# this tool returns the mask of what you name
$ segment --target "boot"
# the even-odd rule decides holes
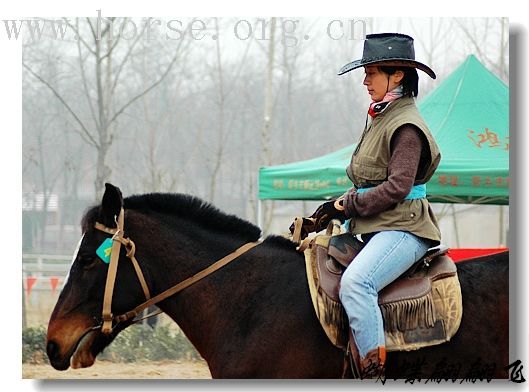
[[[360,360],[361,378],[380,379],[384,380],[384,374],[386,358],[386,350],[384,346],[379,346],[378,348],[370,350],[365,357]]]

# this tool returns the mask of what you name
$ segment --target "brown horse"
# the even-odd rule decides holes
[[[208,364],[214,378],[341,378],[345,354],[329,342],[314,313],[307,284],[303,255],[297,252],[293,243],[281,237],[271,236],[221,269],[158,304],[181,328]],[[89,209],[82,220],[83,237],[66,282],[50,319],[47,336],[47,353],[53,368],[64,370],[70,367],[87,367],[93,364],[97,355],[132,321],[117,322],[110,334],[102,332],[100,326],[105,283],[109,266],[96,255],[96,249],[110,235],[93,227],[98,222],[108,227],[116,227],[116,217],[123,206],[125,213],[125,235],[135,242],[136,255],[151,295],[155,295],[193,275],[247,242],[256,241],[260,235],[259,228],[234,216],[227,215],[195,197],[173,194],[148,194],[122,199],[120,190],[108,183],[101,205]],[[442,379],[486,379],[507,377],[508,353],[508,252],[457,263],[462,290],[464,311],[460,329],[450,342],[410,352],[387,353],[386,378],[429,379],[437,382]],[[145,296],[136,273],[122,246],[112,300],[113,315],[125,313],[145,301]]]

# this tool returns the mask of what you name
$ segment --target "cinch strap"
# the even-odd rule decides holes
[[[405,198],[405,200],[410,200],[426,198],[426,184],[421,184],[413,186],[410,192]],[[369,191],[374,186],[367,186],[369,187],[360,188],[356,189],[357,193],[363,193]]]

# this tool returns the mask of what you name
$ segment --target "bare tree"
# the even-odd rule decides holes
[[[221,167],[224,154],[225,139],[225,130],[224,126],[225,114],[225,99],[224,80],[221,53],[220,40],[220,32],[218,22],[218,18],[214,18],[215,24],[215,32],[216,37],[215,42],[216,64],[216,72],[218,84],[218,97],[216,101],[218,109],[217,130],[218,130],[217,137],[218,142],[214,156],[213,169],[210,178],[210,189],[209,198],[210,202],[214,202],[217,182],[219,173]]]
[[[444,50],[443,42],[448,42],[449,47],[451,44],[451,35],[447,33],[452,30],[453,19],[445,18],[428,18],[427,30],[422,26],[420,29],[411,17],[409,22],[414,33],[414,39],[423,52],[425,63],[431,66],[439,72],[440,65],[436,66],[436,59],[442,58],[438,52]],[[425,91],[421,92],[421,96],[425,96],[434,86],[434,82],[430,77],[421,80],[425,80]]]
[[[78,37],[77,41],[79,72],[88,109],[91,115],[91,122],[82,116],[83,108],[76,109],[71,106],[66,96],[60,93],[57,87],[33,70],[32,64],[23,62],[24,68],[34,77],[50,89],[54,96],[63,104],[75,121],[78,127],[78,131],[85,141],[97,151],[95,187],[95,196],[101,194],[105,183],[111,174],[111,170],[107,163],[107,158],[115,136],[115,125],[120,116],[133,104],[158,86],[168,75],[180,54],[179,50],[185,39],[181,39],[172,57],[156,80],[146,87],[124,98],[118,92],[124,71],[137,44],[148,25],[149,21],[145,22],[141,31],[126,48],[122,35],[129,18],[124,18],[118,26],[119,18],[110,18],[103,28],[89,18],[84,18],[84,30],[77,17],[74,26],[66,18],[65,21]],[[86,62],[94,66],[90,71],[86,67]],[[95,84],[95,91],[89,87]],[[85,34],[87,28],[89,32]]]
[[[477,19],[473,18],[467,19],[456,18],[455,20],[457,25],[463,34],[470,48],[485,65],[492,70],[504,81],[508,81],[509,76],[508,63],[507,59],[509,38],[508,29],[508,22],[507,18],[481,18]]]
[[[267,56],[267,75],[265,89],[264,114],[261,134],[262,146],[262,164],[268,166],[272,164],[272,155],[270,142],[271,136],[271,128],[273,113],[273,95],[274,73],[275,49],[276,18],[273,16],[270,20],[270,37]],[[265,216],[263,231],[267,232],[272,219],[275,204],[273,200],[269,206],[269,208],[264,209],[264,218]]]
[[[271,165],[271,161],[272,157],[270,147],[270,136],[272,120],[273,96],[274,69],[275,41],[276,18],[273,16],[270,20],[270,36],[268,48],[266,73],[267,75],[265,89],[265,100],[263,122],[261,134],[262,144],[262,163],[265,165]]]
[[[57,161],[50,161],[48,158],[54,144],[57,144],[57,135],[52,134],[52,126],[55,116],[52,114],[43,115],[42,113],[33,113],[33,117],[31,123],[33,127],[32,131],[34,138],[32,141],[26,140],[27,145],[26,150],[24,166],[34,166],[37,174],[35,187],[32,193],[35,198],[33,201],[34,210],[37,214],[36,241],[33,245],[38,249],[43,249],[46,238],[46,232],[45,228],[47,224],[50,200],[56,186],[57,182],[65,168],[64,166],[59,166]],[[25,116],[31,116],[30,111],[26,109]],[[41,207],[38,198],[42,194],[42,205]]]
[[[146,127],[141,127],[141,133],[146,139],[139,137],[135,137],[135,144],[143,159],[145,175],[140,174],[144,190],[151,192],[158,192],[164,190],[174,190],[178,178],[164,169],[162,147],[174,137],[179,109],[178,102],[180,98],[179,93],[183,78],[179,76],[173,78],[167,78],[166,82],[160,87],[163,96],[168,98],[163,100],[158,97],[155,105],[152,98],[147,95],[141,96],[141,114],[137,120]],[[141,77],[142,89],[147,88],[150,82],[150,75],[154,70],[163,66],[157,62],[158,56],[152,56],[152,53],[144,48],[139,54],[139,64],[137,72]],[[182,54],[183,61],[179,61],[179,68],[183,67],[186,59]],[[148,64],[149,59],[155,59],[155,64]]]

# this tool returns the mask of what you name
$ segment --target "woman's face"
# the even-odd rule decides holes
[[[365,77],[363,83],[367,88],[369,94],[374,102],[378,102],[382,100],[387,92],[392,90],[399,85],[404,75],[403,71],[397,70],[393,75],[389,75],[381,71],[378,66],[365,66]]]

